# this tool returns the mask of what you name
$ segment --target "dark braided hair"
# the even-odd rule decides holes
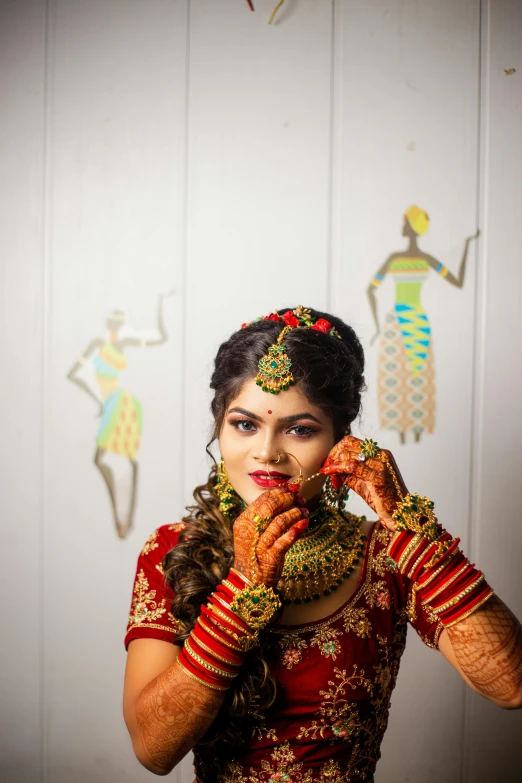
[[[180,625],[176,643],[182,644],[193,628],[202,606],[220,582],[226,577],[233,562],[233,522],[220,513],[216,485],[217,467],[214,463],[207,482],[194,490],[195,504],[188,507],[183,520],[186,526],[180,535],[178,545],[165,556],[163,563],[166,579],[175,594],[171,610]],[[292,375],[309,401],[322,409],[332,419],[336,443],[344,436],[360,411],[364,364],[363,349],[353,329],[337,317],[311,309],[312,319],[324,318],[335,327],[342,339],[311,329],[295,328],[283,340],[292,364]],[[274,654],[266,636],[260,635],[261,645],[249,652],[238,676],[227,691],[220,712],[205,736],[194,748],[196,774],[202,783],[213,783],[231,757],[239,754],[249,741],[260,713],[272,705],[276,697],[276,683],[270,672],[270,663]],[[228,406],[238,395],[244,383],[256,376],[260,359],[276,341],[285,324],[271,320],[261,320],[235,332],[218,350],[210,385],[214,392],[211,408],[214,419],[214,429],[207,450],[211,458],[210,446],[219,435]]]

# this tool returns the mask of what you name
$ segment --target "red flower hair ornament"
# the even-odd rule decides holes
[[[288,310],[281,317],[277,311],[266,316],[262,316],[251,322],[242,324],[242,328],[246,328],[253,323],[264,320],[280,321],[285,324],[275,344],[270,346],[267,353],[260,360],[258,364],[259,371],[255,381],[265,392],[276,394],[294,384],[295,380],[291,372],[291,361],[286,351],[283,341],[289,331],[295,328],[303,328],[312,329],[338,339],[342,339],[337,330],[325,318],[313,319],[310,310],[300,305],[294,310]]]

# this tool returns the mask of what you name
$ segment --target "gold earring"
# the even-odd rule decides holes
[[[227,475],[223,459],[219,460],[217,472],[217,478],[215,488],[216,493],[219,499],[219,511],[225,516],[230,518],[234,516],[239,499],[237,494],[230,483]]]

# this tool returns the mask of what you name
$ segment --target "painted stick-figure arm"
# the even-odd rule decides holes
[[[163,309],[163,301],[165,298],[173,295],[174,291],[164,294],[160,294],[158,304],[157,328],[159,333],[159,337],[151,339],[129,338],[125,338],[122,342],[122,346],[139,346],[143,347],[148,346],[155,346],[165,343],[169,338],[164,322]]]
[[[376,289],[381,285],[388,271],[393,255],[391,255],[381,266],[372,279],[368,287],[367,292],[374,321],[376,328],[376,332],[370,342],[371,346],[374,343],[380,332],[380,327],[378,315],[377,304],[375,293]]]
[[[475,234],[466,238],[464,246],[463,252],[457,277],[441,262],[430,255],[426,254],[425,257],[432,269],[449,283],[459,288],[462,288],[464,284],[469,247],[470,242],[478,238],[480,234],[480,229]]]
[[[80,369],[91,357],[94,352],[104,343],[99,338],[92,341],[79,359],[75,363],[67,374],[67,378],[88,394],[91,398],[95,400],[101,412],[103,404],[90,387],[83,379],[77,376],[77,374]]]

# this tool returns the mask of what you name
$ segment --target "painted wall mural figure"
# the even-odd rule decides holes
[[[382,429],[397,430],[401,443],[405,443],[407,433],[412,431],[415,442],[419,442],[423,432],[432,433],[434,429],[436,407],[433,344],[430,321],[421,303],[421,291],[431,269],[449,283],[459,288],[463,288],[470,242],[479,236],[479,231],[465,240],[458,276],[454,276],[450,270],[439,261],[418,247],[418,237],[425,234],[429,226],[429,217],[425,211],[413,204],[405,214],[402,234],[409,239],[409,248],[391,254],[381,266],[368,287],[368,296],[377,331],[372,339],[371,344],[380,336],[378,375],[380,425]],[[395,303],[393,308],[385,317],[382,332],[377,311],[376,290],[382,283],[387,274],[391,275],[395,285]]]
[[[138,454],[142,429],[142,406],[136,397],[120,385],[120,375],[129,365],[124,351],[128,347],[144,347],[161,345],[168,340],[163,315],[163,299],[174,292],[159,296],[157,319],[158,338],[144,339],[122,334],[127,319],[123,312],[116,310],[108,315],[106,323],[108,334],[106,339],[97,338],[92,341],[66,376],[97,402],[101,419],[97,434],[94,463],[99,470],[108,488],[117,534],[123,540],[133,527],[138,479]],[[84,378],[79,377],[79,372],[88,362],[92,362],[100,398]]]

